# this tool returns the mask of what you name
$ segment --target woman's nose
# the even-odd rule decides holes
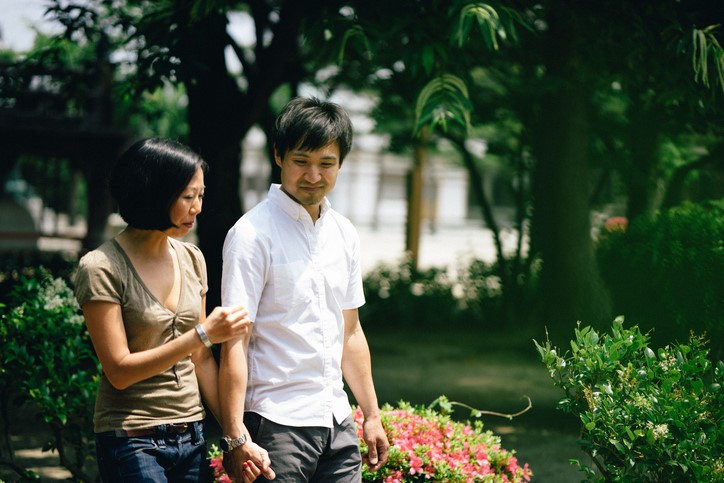
[[[199,197],[197,197],[192,205],[191,210],[197,214],[201,212],[202,210],[203,200]]]

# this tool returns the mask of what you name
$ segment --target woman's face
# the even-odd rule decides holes
[[[202,207],[205,188],[204,183],[204,177],[202,169],[198,168],[190,181],[172,205],[170,211],[170,220],[175,226],[170,228],[167,231],[170,236],[177,237],[182,237],[188,234],[194,227],[196,216],[202,211]]]

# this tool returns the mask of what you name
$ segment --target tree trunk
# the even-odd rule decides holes
[[[203,211],[198,220],[197,232],[200,246],[206,259],[208,278],[207,311],[220,304],[220,291],[223,243],[227,232],[242,214],[241,200],[239,191],[240,181],[241,142],[249,126],[242,121],[242,115],[245,111],[242,97],[234,81],[228,74],[224,56],[226,17],[219,15],[209,17],[195,24],[185,39],[190,63],[204,58],[204,68],[196,70],[194,79],[185,79],[189,102],[188,107],[189,145],[209,163],[209,170],[205,178],[206,189]]]
[[[632,106],[630,117],[631,121],[629,142],[631,154],[630,167],[626,177],[628,202],[626,215],[630,221],[642,214],[651,213],[654,209],[654,195],[656,188],[656,181],[655,172],[658,164],[659,142],[659,120],[663,114],[655,109],[644,105],[640,99],[643,95],[639,95],[637,103]]]
[[[413,269],[418,271],[419,263],[420,243],[422,219],[422,205],[424,201],[423,196],[425,176],[425,172],[427,168],[427,144],[429,136],[427,128],[423,128],[420,138],[415,141],[413,168],[409,174],[408,186],[409,186],[405,249],[409,256]]]
[[[268,102],[274,91],[284,82],[296,83],[304,72],[300,65],[297,41],[299,27],[307,7],[304,2],[285,3],[271,44],[256,47],[256,64],[247,66],[248,89],[243,93],[227,70],[224,51],[229,41],[226,32],[227,18],[222,14],[212,15],[194,23],[185,33],[179,51],[185,55],[181,62],[192,66],[183,80],[188,93],[189,144],[206,160],[210,168],[205,180],[207,188],[203,212],[199,219],[198,229],[199,245],[206,259],[209,284],[207,299],[207,311],[220,304],[223,243],[227,233],[243,212],[240,193],[242,142],[249,129],[268,114]]]
[[[580,68],[583,64],[577,41],[576,28],[585,28],[568,22],[573,16],[552,15],[546,44],[547,88],[543,93],[543,101],[536,139],[537,164],[533,179],[534,207],[532,222],[532,245],[543,260],[539,298],[540,322],[549,328],[556,327],[563,329],[566,339],[571,334],[577,321],[587,324],[597,324],[610,320],[608,296],[601,283],[596,266],[591,231],[588,200],[591,172],[588,155],[590,130],[588,113],[590,97],[590,90]]]
[[[120,144],[117,149],[98,154],[98,159],[83,159],[81,169],[86,182],[88,203],[87,212],[87,231],[82,243],[83,251],[93,250],[106,241],[106,229],[109,217],[114,211],[114,203],[108,188],[108,174],[115,160],[120,154]]]

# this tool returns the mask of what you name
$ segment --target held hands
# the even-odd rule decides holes
[[[226,472],[230,479],[235,482],[249,483],[253,481],[262,474],[268,480],[275,480],[275,474],[271,467],[271,462],[266,450],[254,443],[250,441],[245,444],[223,455],[223,465]]]
[[[248,317],[248,310],[240,305],[235,307],[217,307],[207,316],[206,320],[202,325],[211,342],[217,344],[244,335],[248,332],[251,322]]]

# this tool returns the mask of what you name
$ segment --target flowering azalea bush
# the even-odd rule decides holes
[[[628,225],[628,219],[625,217],[618,216],[614,216],[607,219],[604,226],[605,230],[610,233],[616,231],[625,232]]]
[[[208,456],[210,460],[210,465],[213,471],[214,481],[220,483],[232,483],[232,481],[225,472],[222,461],[223,461],[223,454],[219,447],[214,444],[211,444]]]
[[[405,402],[400,402],[396,408],[386,403],[381,409],[382,421],[390,442],[389,458],[386,464],[376,472],[371,472],[363,465],[363,483],[377,482],[397,483],[431,481],[440,482],[513,482],[530,481],[532,473],[527,464],[520,466],[513,452],[501,449],[500,438],[489,431],[483,431],[482,423],[478,420],[473,424],[452,421],[448,410],[437,411],[429,407],[414,407]],[[213,445],[210,454],[211,463],[217,482],[229,482],[221,464],[221,453]],[[358,428],[361,453],[366,454],[367,448],[362,438],[362,411],[355,407],[354,416]],[[443,396],[438,401],[442,409],[447,401]]]
[[[431,407],[413,406],[401,401],[396,408],[386,404],[382,409],[382,421],[390,442],[389,458],[385,466],[373,473],[363,467],[363,482],[376,482],[395,483],[425,481],[466,482],[514,482],[529,481],[532,473],[527,464],[520,466],[513,452],[501,449],[500,438],[489,431],[483,431],[482,422],[476,421],[472,424],[453,421],[447,411],[436,411]],[[354,415],[358,427],[362,454],[368,452],[362,437],[362,427],[363,417],[360,408],[355,408]],[[442,408],[447,400],[443,397],[438,400]]]

